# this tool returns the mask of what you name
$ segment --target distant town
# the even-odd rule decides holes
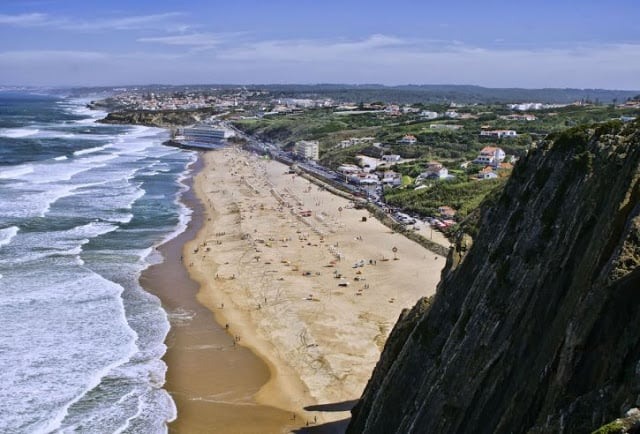
[[[240,87],[216,89],[120,89],[107,98],[92,102],[91,106],[109,111],[111,116],[120,113],[148,114],[131,122],[172,128],[171,144],[202,149],[217,147],[224,143],[233,143],[284,162],[295,168],[356,196],[385,212],[399,224],[420,227],[419,221],[442,231],[454,230],[472,214],[488,194],[503,187],[518,160],[526,155],[529,149],[544,142],[548,136],[573,127],[578,128],[605,122],[632,122],[640,112],[640,96],[629,96],[621,102],[615,98],[605,103],[584,98],[570,102],[461,102],[445,99],[425,102],[397,103],[394,98],[407,98],[406,94],[363,93],[359,89],[331,90],[326,92],[292,91]]]

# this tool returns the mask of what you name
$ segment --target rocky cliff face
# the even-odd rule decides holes
[[[401,316],[362,397],[354,410],[348,433],[535,433],[542,432],[575,433],[592,431],[640,405],[640,123],[624,126],[618,123],[569,130],[548,140],[519,163],[499,200],[483,210],[478,235],[467,253],[453,252],[433,301],[422,301]]]

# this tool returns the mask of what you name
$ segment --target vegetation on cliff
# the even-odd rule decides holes
[[[404,190],[389,190],[385,195],[385,199],[388,204],[399,207],[406,211],[418,213],[422,215],[437,215],[439,207],[443,205],[450,206],[457,210],[459,216],[464,217],[477,208],[486,195],[496,189],[501,189],[504,185],[507,178],[500,178],[493,180],[486,180],[481,182],[477,180],[462,180],[443,182],[434,182],[426,188],[417,190],[412,189]]]
[[[166,128],[191,125],[209,118],[217,113],[215,109],[208,108],[203,109],[183,110],[125,110],[112,112],[98,122],[109,124],[119,124],[140,125]]]

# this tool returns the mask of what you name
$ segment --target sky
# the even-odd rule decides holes
[[[176,1],[158,0],[0,0],[0,85],[71,86],[104,86],[150,84],[268,84],[272,83],[425,84],[467,84],[491,87],[640,89],[640,2],[636,0],[536,0],[532,1],[464,0],[451,1],[377,0],[190,0]]]

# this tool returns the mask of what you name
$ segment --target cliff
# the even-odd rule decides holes
[[[147,110],[126,110],[111,112],[103,119],[99,121],[100,123],[111,124],[119,124],[140,125],[166,128],[191,125],[211,117],[217,113],[212,107],[205,109],[181,110],[159,110],[155,111]]]
[[[635,408],[640,404],[640,123],[627,126],[614,122],[589,128],[575,128],[550,138],[518,163],[501,196],[482,208],[478,233],[468,251],[453,250],[433,301],[422,300],[409,312],[404,312],[394,329],[360,401],[355,408],[347,433],[575,433],[590,432],[604,425],[603,432],[623,425],[614,418],[637,415]],[[626,431],[640,430],[637,424]]]

